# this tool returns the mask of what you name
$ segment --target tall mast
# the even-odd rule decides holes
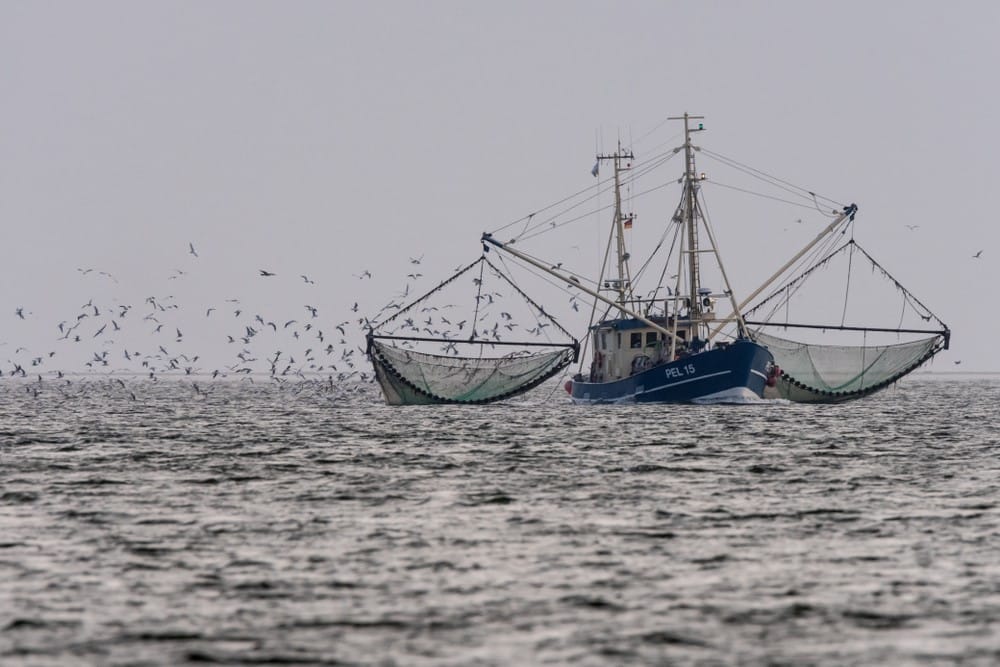
[[[693,145],[690,138],[693,132],[703,131],[703,126],[700,122],[695,130],[690,127],[690,120],[702,120],[705,116],[693,116],[686,113],[681,117],[672,117],[668,120],[684,120],[685,139],[684,146],[686,162],[683,216],[687,228],[688,246],[687,252],[688,256],[689,280],[690,316],[693,321],[702,311],[699,297],[700,279],[700,270],[697,213],[697,194],[699,178],[696,169]]]
[[[499,248],[519,259],[552,276],[610,306],[615,308],[621,312],[642,322],[670,339],[677,339],[676,333],[655,322],[624,304],[618,303],[602,295],[598,289],[591,289],[583,284],[574,275],[562,273],[559,269],[547,265],[505,243],[498,241],[489,233],[484,233],[481,238],[485,248],[487,243]]]
[[[628,262],[630,256],[626,248],[624,236],[625,222],[632,220],[632,216],[625,217],[622,212],[621,199],[621,172],[631,169],[631,161],[622,166],[622,160],[635,160],[631,152],[623,152],[619,141],[617,151],[610,155],[597,155],[597,161],[612,160],[614,168],[614,215],[612,231],[615,241],[617,264],[617,279],[611,283],[611,291],[616,291],[618,295],[617,300],[621,305],[632,299],[632,284]]]

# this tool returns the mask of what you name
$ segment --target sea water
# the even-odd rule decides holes
[[[388,407],[370,384],[348,389],[318,382],[81,380],[0,382],[0,665],[74,665],[293,664],[297,665],[996,664],[1000,661],[1000,449],[995,409],[1000,399],[1000,378],[911,378],[870,398],[841,405],[761,404],[690,406],[573,406],[558,385],[548,384],[514,402],[480,407]]]

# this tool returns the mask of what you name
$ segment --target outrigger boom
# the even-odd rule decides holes
[[[733,320],[749,304],[788,270],[794,264],[819,242],[831,233],[847,218],[853,219],[857,211],[857,204],[851,204],[843,209],[828,226],[821,231],[818,235],[780,268],[758,288],[742,301],[735,310],[722,320],[723,324],[711,331],[708,337],[710,341],[720,332],[726,323]]]
[[[596,291],[584,286],[575,276],[567,276],[550,267],[496,239],[489,233],[484,233],[481,238],[484,243],[488,243],[535,267],[564,282],[569,286],[579,289],[585,293],[615,308],[623,313],[640,321],[659,332],[670,337],[675,340],[682,342],[684,341],[670,330],[654,322],[619,302],[608,298]]]

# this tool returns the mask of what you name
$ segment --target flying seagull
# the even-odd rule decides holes
[[[268,277],[275,276],[276,274],[272,272],[262,269],[260,269],[259,272],[261,277]]]
[[[975,253],[972,257],[977,259],[980,258],[980,257],[983,252],[983,250],[979,250],[979,251]]]
[[[189,242],[189,253],[195,257],[199,256],[195,249],[193,245],[193,243]]]

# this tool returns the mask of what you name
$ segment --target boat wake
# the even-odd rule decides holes
[[[729,396],[725,397],[707,397],[694,399],[690,402],[701,405],[789,405],[793,402],[784,398],[762,398],[754,396]]]

